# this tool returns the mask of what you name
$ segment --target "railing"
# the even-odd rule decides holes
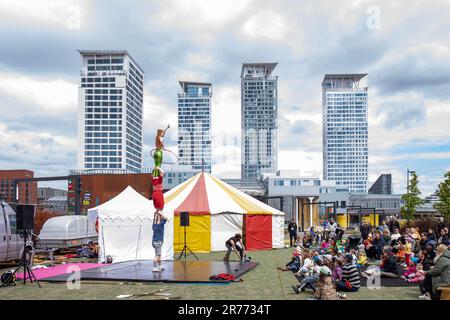
[[[115,75],[125,75],[128,73],[124,70],[106,70],[102,71],[80,71],[80,76],[98,76]]]
[[[69,175],[84,175],[105,174],[132,174],[151,173],[153,169],[149,168],[143,168],[139,171],[133,171],[125,169],[95,169],[75,170],[71,170],[69,171]]]

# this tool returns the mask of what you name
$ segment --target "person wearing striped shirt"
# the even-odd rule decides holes
[[[342,268],[342,276],[341,280],[336,281],[336,291],[354,292],[358,291],[360,287],[360,276],[356,266],[352,264],[353,257],[350,253],[345,256],[345,263]]]

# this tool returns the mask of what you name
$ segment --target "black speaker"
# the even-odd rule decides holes
[[[180,226],[185,227],[189,226],[189,212],[181,212],[180,215]]]
[[[341,207],[344,208],[346,207],[346,201],[341,201]]]
[[[16,226],[17,230],[30,230],[34,229],[34,213],[35,209],[34,205],[17,205],[16,210]]]

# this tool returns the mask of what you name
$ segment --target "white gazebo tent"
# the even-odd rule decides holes
[[[107,256],[111,256],[114,262],[147,259],[154,259],[154,250],[152,246],[152,226],[155,209],[151,200],[147,199],[136,191],[129,185],[124,191],[109,201],[94,208],[88,210],[88,218],[94,219],[98,218],[99,230],[98,238],[99,244],[99,262],[104,262]],[[173,248],[173,217],[169,216],[165,226],[164,243],[162,249],[162,260],[172,260],[174,255]]]

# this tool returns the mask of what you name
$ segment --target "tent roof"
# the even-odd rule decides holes
[[[207,173],[200,173],[192,178],[176,187],[165,194],[165,209],[170,208],[176,213],[187,211],[191,214],[215,214],[227,212],[247,214],[261,214],[284,215],[284,213],[269,206]]]
[[[99,219],[112,218],[119,218],[123,219],[130,218],[130,219],[137,218],[153,218],[153,214],[155,210],[152,201],[151,201],[140,194],[130,186],[129,186],[122,191],[122,192],[112,199],[94,208],[88,210],[88,216],[93,216],[97,215]]]

